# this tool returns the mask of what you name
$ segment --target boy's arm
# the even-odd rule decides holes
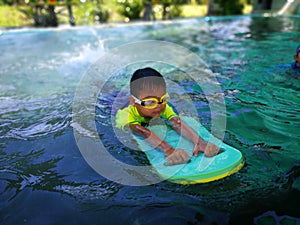
[[[127,126],[136,134],[145,138],[146,141],[153,146],[161,150],[165,153],[165,157],[167,157],[168,161],[167,165],[173,165],[186,163],[189,161],[190,157],[188,153],[181,149],[175,149],[170,145],[157,136],[157,135],[148,129],[138,124],[132,124]]]
[[[193,152],[193,155],[197,156],[199,151],[200,151],[204,152],[206,156],[211,157],[217,154],[219,149],[220,148],[211,143],[209,143],[205,141],[190,127],[186,124],[178,117],[174,117],[169,120],[173,123],[173,128],[180,134],[185,137],[187,137],[191,139],[195,145]]]

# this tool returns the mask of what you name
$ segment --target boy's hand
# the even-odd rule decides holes
[[[167,161],[166,165],[170,166],[173,165],[183,164],[188,163],[191,157],[187,152],[181,149],[175,149],[172,153],[167,156],[166,156],[168,161]]]
[[[205,156],[210,157],[215,156],[217,153],[218,155],[219,147],[213,144],[214,143],[210,143],[203,141],[199,141],[195,146],[193,151],[193,155],[196,156],[198,156],[198,152],[200,151],[204,152]]]

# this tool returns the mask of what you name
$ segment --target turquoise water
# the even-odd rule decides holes
[[[288,64],[292,62],[295,49],[299,44],[300,32],[300,18],[296,17],[227,17],[180,20],[169,23],[139,24],[110,27],[88,27],[2,31],[0,38],[0,91],[0,224],[161,224],[277,224],[300,224],[300,213],[298,208],[300,199],[300,84],[299,75],[286,73]],[[88,69],[109,50],[122,44],[149,39],[172,42],[191,50],[204,60],[215,75],[223,91],[226,104],[226,132],[224,141],[243,152],[246,164],[241,171],[229,177],[212,183],[186,186],[170,183],[166,181],[147,186],[135,187],[114,182],[96,173],[84,160],[74,139],[72,120],[72,104],[76,89]],[[129,164],[148,164],[145,156],[123,145],[115,136],[109,117],[113,110],[111,106],[119,92],[119,87],[126,84],[129,72],[125,69],[110,79],[105,86],[108,91],[98,99],[95,109],[97,113],[96,122],[99,135],[113,156]],[[194,81],[178,76],[176,81],[192,99],[203,124],[209,129],[211,123],[211,115],[208,103],[201,89]],[[179,71],[168,68],[163,71],[170,78]],[[171,89],[172,96],[176,96],[176,89]]]

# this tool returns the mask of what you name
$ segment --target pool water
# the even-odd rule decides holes
[[[2,30],[0,37],[0,91],[0,223],[5,225],[34,224],[189,224],[300,224],[300,75],[287,72],[300,38],[300,17],[275,17],[242,17],[219,17],[179,20],[170,22],[140,23],[126,25],[46,29]],[[245,166],[237,173],[224,179],[210,183],[194,185],[179,185],[165,181],[152,185],[135,187],[112,181],[98,174],[89,166],[80,153],[73,132],[77,127],[72,124],[72,105],[74,96],[81,79],[96,61],[112,49],[126,43],[145,40],[155,40],[173,42],[194,52],[206,62],[222,88],[226,105],[226,131],[224,141],[240,150],[245,158]],[[97,130],[103,142],[113,156],[129,164],[143,165],[148,163],[144,155],[125,146],[115,136],[110,117],[115,96],[120,95],[119,88],[126,84],[130,76],[126,68],[112,77],[105,85],[107,92],[99,96],[95,106]],[[209,129],[211,125],[211,115],[209,105],[201,89],[194,81],[180,77],[175,80],[192,99],[203,124]],[[163,71],[170,77],[177,72],[174,68],[168,68]],[[171,89],[172,101],[176,101],[176,89]]]

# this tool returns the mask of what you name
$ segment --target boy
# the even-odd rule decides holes
[[[184,123],[167,103],[168,103],[169,99],[168,93],[166,93],[166,84],[164,79],[159,72],[151,68],[143,68],[134,72],[130,82],[130,90],[131,96],[129,97],[130,105],[126,108],[119,110],[116,115],[116,127],[123,129],[130,129],[136,134],[144,137],[146,141],[164,152],[167,159],[167,165],[173,165],[187,163],[191,157],[187,152],[182,149],[175,149],[170,145],[155,134],[145,127],[149,122],[153,118],[163,117],[171,122],[173,129],[174,129],[183,136],[189,138],[195,145],[193,152],[193,155],[197,156],[199,151],[204,152],[206,156],[210,157],[216,155],[219,148],[212,143],[208,143],[201,139],[195,131]]]
[[[292,69],[298,72],[300,72],[300,54],[299,56],[300,52],[300,45],[299,45],[296,50],[296,54],[294,56],[295,63],[294,61],[291,65],[291,67]]]

